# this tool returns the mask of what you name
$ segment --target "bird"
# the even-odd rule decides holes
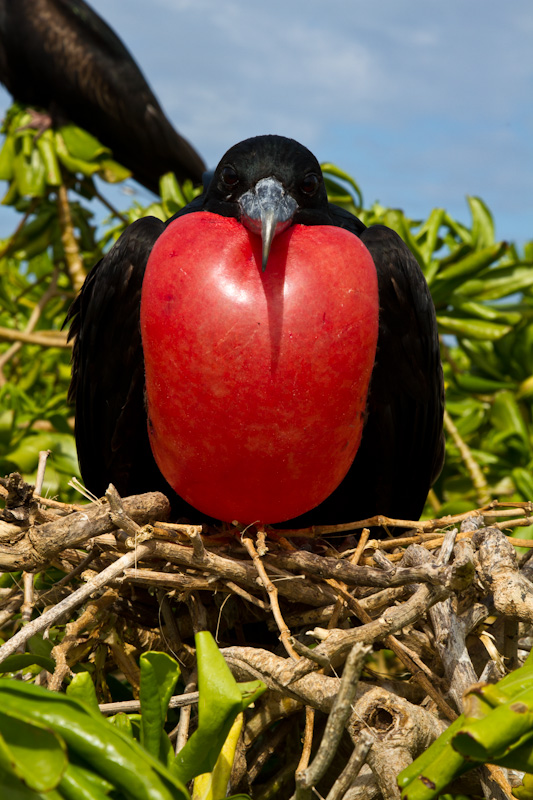
[[[114,158],[130,170],[137,181],[156,194],[161,175],[172,170],[180,181],[187,179],[200,185],[205,166],[204,161],[191,145],[173,128],[132,56],[119,38],[101,17],[83,0],[0,0],[0,80],[18,103],[46,109],[55,125],[71,122],[88,131],[112,151]]]
[[[171,488],[161,473],[151,448],[152,420],[147,420],[146,379],[152,365],[145,362],[140,320],[147,275],[147,263],[156,256],[178,224],[193,226],[205,216],[220,232],[214,242],[221,252],[226,246],[224,225],[254,241],[261,270],[268,270],[275,244],[289,234],[336,236],[349,247],[362,244],[370,254],[377,287],[375,306],[377,349],[371,355],[371,373],[360,442],[352,464],[338,486],[313,508],[304,508],[283,524],[295,527],[346,523],[380,514],[404,520],[420,519],[429,489],[441,471],[444,455],[444,388],[436,318],[432,297],[418,262],[397,233],[383,225],[366,226],[356,216],[329,202],[320,165],[311,151],[291,138],[262,134],[234,145],[221,159],[203,193],[164,223],[152,217],[141,218],[128,227],[111,249],[91,270],[67,317],[73,342],[72,371],[69,399],[75,406],[76,438],[81,474],[89,490],[101,495],[111,481],[123,495],[158,489],[169,495],[176,516],[198,521],[202,514]],[[192,415],[200,401],[191,388]],[[201,252],[203,245],[201,233],[194,245]],[[183,265],[184,271],[199,268],[192,263]],[[321,269],[319,252],[314,268]]]

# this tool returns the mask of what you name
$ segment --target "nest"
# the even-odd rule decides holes
[[[520,664],[531,646],[533,607],[531,549],[518,557],[514,546],[533,548],[533,541],[509,537],[510,529],[533,524],[531,503],[493,503],[464,515],[417,522],[378,517],[348,525],[293,531],[223,526],[219,529],[168,522],[169,505],[164,495],[153,493],[121,499],[111,486],[103,500],[79,507],[41,498],[16,474],[0,482],[5,508],[0,513],[0,565],[3,570],[30,576],[0,590],[0,621],[7,640],[0,650],[0,662],[23,647],[30,637],[67,623],[52,652],[56,671],[42,673],[36,680],[58,690],[75,664],[93,662],[96,672],[124,675],[136,694],[139,684],[138,654],[148,649],[167,650],[182,666],[186,692],[175,700],[182,709],[177,729],[171,734],[180,748],[193,728],[197,698],[193,633],[210,629],[238,682],[260,678],[270,690],[249,710],[232,777],[231,793],[249,792],[255,800],[294,795],[309,797],[311,787],[328,800],[399,798],[395,777],[427,747],[461,711],[463,694],[474,682],[496,680]],[[488,766],[462,777],[456,791],[495,798],[509,796],[513,777],[500,768]],[[49,582],[41,587],[32,577],[35,572],[46,573]],[[115,713],[122,704],[102,703],[103,713]]]

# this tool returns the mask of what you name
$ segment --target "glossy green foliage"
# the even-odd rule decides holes
[[[466,772],[482,764],[488,763],[526,772],[523,785],[512,792],[517,798],[528,798],[533,781],[533,656],[530,655],[523,666],[511,673],[494,685],[476,685],[465,697],[465,712],[418,758],[398,776],[398,783],[402,791],[402,800],[430,800],[440,796],[447,785]]]
[[[3,203],[15,204],[18,199],[26,197],[41,198],[46,196],[50,188],[58,187],[63,181],[62,167],[74,175],[89,177],[97,174],[108,182],[118,182],[130,176],[130,172],[112,159],[110,150],[104,146],[92,135],[72,124],[67,124],[54,131],[50,126],[39,129],[39,121],[25,108],[15,103],[8,113],[4,125],[5,140],[0,155],[0,179],[10,181],[9,192],[4,198]]]
[[[115,800],[186,800],[189,796],[184,784],[198,775],[212,770],[237,715],[267,689],[259,680],[249,684],[236,684],[210,633],[203,632],[196,635],[200,697],[198,727],[183,750],[176,757],[165,729],[167,709],[180,674],[179,665],[165,653],[149,652],[140,657],[140,714],[120,714],[108,720],[99,712],[94,683],[87,672],[76,673],[68,688],[66,696],[12,679],[0,678],[0,785],[10,788],[14,800],[62,799],[103,800],[111,796]],[[206,800],[222,800],[230,773],[211,786],[225,789],[206,794]],[[234,754],[234,746],[228,762],[230,770]],[[10,666],[14,669],[22,665],[12,660]]]
[[[104,232],[95,227],[92,209],[99,196],[94,176],[113,182],[128,177],[129,172],[111,160],[109,151],[88,133],[72,125],[63,126],[59,131],[46,130],[39,135],[26,111],[14,104],[4,122],[4,142],[0,152],[0,178],[10,182],[2,203],[12,205],[20,215],[20,222],[12,234],[0,242],[0,475],[19,470],[30,483],[35,482],[39,451],[50,450],[42,493],[61,496],[64,501],[79,501],[79,495],[68,487],[69,479],[79,476],[73,432],[73,413],[67,402],[67,391],[70,378],[70,348],[66,346],[66,333],[62,329],[68,309],[75,295],[72,276],[68,269],[63,240],[65,222],[61,215],[58,191],[60,186],[67,188],[71,224],[82,266],[86,274],[129,223],[148,213],[166,219],[198,193],[188,181],[182,188],[170,173],[161,180],[162,198],[147,208],[135,204],[123,214],[113,213],[106,219]],[[17,332],[23,333],[17,342]]]

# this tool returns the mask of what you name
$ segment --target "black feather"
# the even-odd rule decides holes
[[[176,132],[164,113],[136,63],[122,42],[100,16],[83,0],[0,0],[0,80],[18,102],[48,109],[56,122],[71,121],[90,132],[112,150],[115,159],[131,170],[135,179],[154,192],[158,192],[159,176],[172,170],[180,180],[191,179],[196,185],[200,183],[206,165],[190,144]]]

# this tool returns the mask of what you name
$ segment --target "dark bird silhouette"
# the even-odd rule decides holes
[[[0,80],[17,101],[26,105],[41,107],[49,111],[54,122],[71,121],[90,132],[112,150],[114,157],[131,171],[135,179],[157,194],[159,177],[172,170],[179,180],[189,179],[199,184],[206,165],[190,144],[178,134],[168,120],[132,56],[110,27],[82,0],[0,0]]]
[[[267,262],[272,238],[292,224],[341,227],[361,239],[372,255],[378,279],[379,299],[379,328],[377,352],[371,380],[361,444],[351,468],[336,490],[321,504],[293,521],[297,525],[332,524],[366,518],[377,513],[404,519],[419,519],[430,487],[440,472],[444,456],[443,423],[444,393],[435,312],[429,290],[417,261],[397,234],[381,224],[367,228],[357,217],[328,202],[320,166],[310,151],[293,140],[277,136],[260,136],[237,144],[222,158],[206,191],[171,219],[203,210],[234,219],[262,237],[263,262]],[[150,217],[133,222],[106,256],[93,268],[69,313],[70,337],[74,338],[73,369],[70,398],[76,405],[76,436],[81,472],[88,488],[102,495],[110,481],[125,495],[158,488],[172,495],[176,514],[199,520],[202,516],[170,491],[151,454],[144,400],[144,363],[139,318],[142,286],[147,260],[154,245],[169,224]],[[261,200],[256,191],[258,184],[268,185],[268,201]]]

